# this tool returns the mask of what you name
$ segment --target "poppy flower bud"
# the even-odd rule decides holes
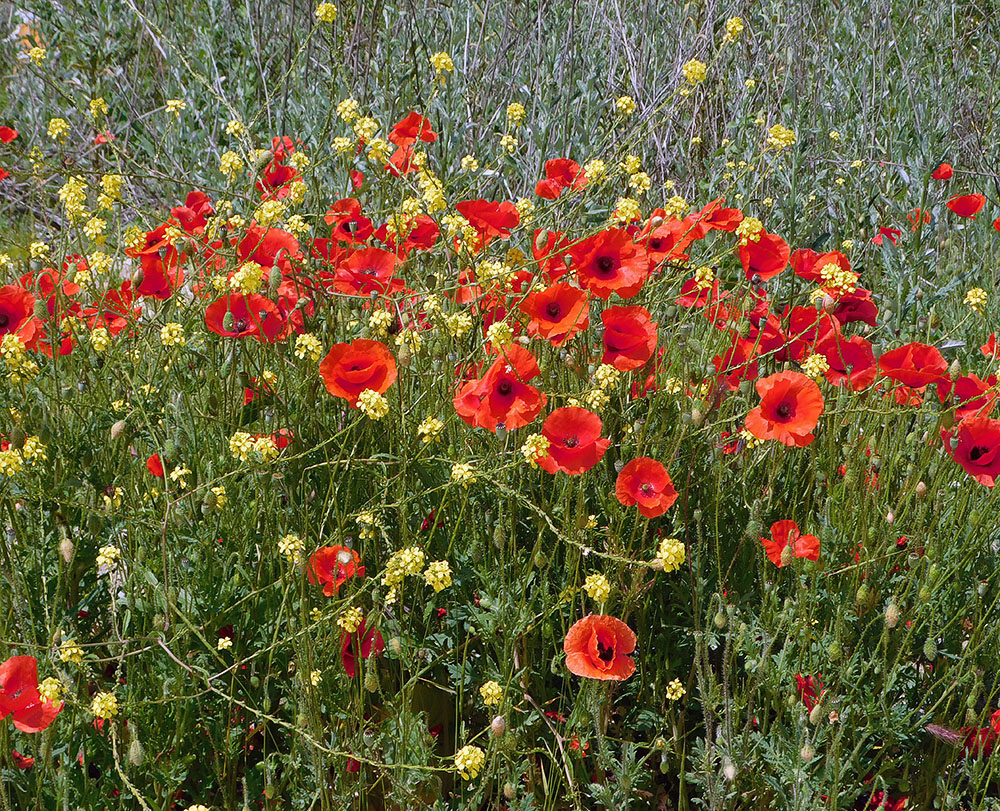
[[[545,247],[548,240],[547,235],[545,231],[539,231],[535,238],[534,242],[534,246],[537,251],[542,251]]]
[[[886,518],[886,522],[890,525],[894,523],[894,517],[895,519],[894,513],[890,512],[887,513]]]
[[[817,703],[813,707],[808,716],[809,721],[813,726],[819,723],[823,716],[823,710],[821,704]]]
[[[961,362],[956,358],[949,367],[948,372],[952,382],[956,382],[962,373],[961,366]]]
[[[498,715],[492,720],[491,727],[491,731],[494,736],[498,738],[505,734],[507,726],[504,717]]]
[[[494,546],[498,549],[502,549],[506,546],[507,538],[505,531],[501,523],[497,523],[494,529],[493,536],[493,540]]]
[[[656,571],[663,571],[665,567],[664,562],[662,558],[657,557],[652,559],[649,563],[650,568]]]
[[[833,662],[839,661],[843,653],[842,648],[839,642],[835,641],[829,645],[827,652],[829,659]]]
[[[397,359],[399,363],[405,367],[409,367],[412,359],[412,352],[409,346],[405,343],[400,345],[397,354]]]
[[[269,287],[272,297],[276,294],[283,279],[282,271],[279,267],[275,266],[271,268],[269,275]]]
[[[856,602],[861,607],[866,607],[872,598],[871,590],[865,585],[861,585],[856,592]]]
[[[534,565],[538,568],[543,568],[547,566],[549,561],[548,557],[547,557],[543,551],[538,551],[534,557]]]
[[[837,309],[837,301],[831,296],[827,294],[823,296],[821,305],[824,312],[831,314]]]
[[[737,770],[735,766],[732,762],[727,761],[723,768],[723,772],[724,776],[729,782],[733,782],[735,779],[737,774]]]
[[[15,426],[11,431],[9,435],[10,446],[15,450],[19,451],[23,449],[26,439],[26,432],[19,426]]]
[[[260,154],[256,163],[256,168],[258,173],[263,172],[274,159],[274,154],[269,150],[264,150]]]
[[[369,692],[377,692],[379,688],[379,682],[377,674],[374,668],[368,668],[365,675],[364,684],[365,689]]]
[[[177,246],[178,252],[181,257],[189,257],[194,255],[197,250],[197,245],[188,235],[179,240]]]
[[[130,764],[135,767],[141,766],[144,761],[145,755],[145,751],[133,727],[130,723],[129,727],[132,737],[128,751],[128,759]]]
[[[204,499],[201,506],[201,510],[203,514],[207,515],[214,511],[218,502],[217,494],[209,490]]]
[[[655,229],[659,227],[663,224],[663,218],[659,216],[654,216],[656,217],[651,218],[650,223],[650,228]]]
[[[780,557],[782,566],[789,566],[794,560],[794,545],[789,543],[782,548]]]
[[[816,753],[814,748],[810,744],[806,743],[800,750],[800,756],[803,762],[809,762],[814,758]]]
[[[915,488],[915,493],[919,499],[925,498],[928,489],[926,483],[922,481],[919,481]]]
[[[573,259],[571,254],[565,254],[563,257],[563,261],[564,265],[568,268],[572,265]]]
[[[142,285],[144,278],[144,274],[143,270],[140,266],[132,275],[131,279],[132,285],[134,290],[138,288]]]
[[[110,436],[112,440],[116,440],[125,432],[126,424],[124,420],[117,420],[112,426],[110,432]]]
[[[223,318],[223,327],[226,332],[233,332],[235,328],[235,319],[232,312],[226,312]]]
[[[720,611],[715,614],[713,620],[714,624],[718,629],[722,629],[726,627],[728,620],[728,618],[724,612]]]
[[[514,800],[516,797],[516,791],[514,785],[509,781],[504,784],[503,789],[504,796],[508,800]]]
[[[891,629],[896,627],[900,618],[900,611],[897,605],[891,600],[885,611],[885,622],[887,627]]]
[[[29,264],[30,270],[34,273],[40,273],[44,266],[41,260],[32,259]]]
[[[936,641],[933,637],[928,637],[925,642],[923,648],[923,656],[930,661],[933,661],[937,658],[938,652]]]
[[[68,563],[72,561],[74,553],[74,546],[72,542],[69,538],[64,538],[60,541],[59,548],[60,554],[65,562]]]
[[[35,301],[34,308],[34,313],[35,317],[44,320],[48,318],[48,312],[46,300],[39,299]]]
[[[398,637],[392,637],[389,642],[389,646],[392,651],[396,656],[400,655],[403,649],[402,640]]]
[[[920,602],[925,604],[929,602],[931,598],[932,594],[931,590],[928,586],[924,585],[919,589],[918,594],[918,598]]]
[[[697,408],[691,410],[690,419],[691,424],[695,427],[700,427],[704,420],[704,414]]]

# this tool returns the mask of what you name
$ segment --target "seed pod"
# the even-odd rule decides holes
[[[813,707],[808,716],[809,722],[813,725],[817,725],[823,717],[824,714],[823,709],[820,703],[816,703]]]
[[[872,598],[871,590],[865,585],[861,585],[856,592],[856,602],[861,607],[867,607],[867,606]]]
[[[495,526],[493,534],[493,540],[494,546],[498,549],[503,549],[506,545],[507,541],[507,537],[502,523],[498,522]]]
[[[507,727],[506,722],[503,716],[498,715],[493,720],[491,724],[491,731],[494,736],[498,738],[505,734]]]
[[[366,670],[364,682],[364,686],[367,691],[373,693],[378,691],[379,687],[379,682],[377,673],[374,667],[368,667]]]
[[[131,279],[133,290],[138,289],[142,284],[144,280],[144,273],[143,269],[139,266],[132,275]]]
[[[516,797],[516,791],[514,785],[510,781],[506,781],[503,787],[503,791],[504,795],[507,800],[514,800]]]
[[[118,439],[124,433],[126,426],[125,420],[117,420],[112,426],[110,432],[110,436],[113,441]]]
[[[926,585],[922,585],[918,592],[918,598],[921,603],[927,603],[931,600],[932,593],[931,589]]]
[[[129,746],[128,753],[128,759],[130,764],[135,767],[141,766],[144,761],[145,751],[140,741],[135,732],[134,728],[132,728],[132,739]]]
[[[896,627],[900,618],[900,610],[894,601],[890,601],[885,611],[885,622],[887,627],[891,629]]]
[[[961,366],[960,361],[956,358],[949,367],[948,372],[950,377],[953,382],[957,381],[960,376],[961,378]]]
[[[925,658],[932,662],[937,658],[938,652],[937,644],[934,638],[929,636],[926,640],[923,647],[923,654]]]

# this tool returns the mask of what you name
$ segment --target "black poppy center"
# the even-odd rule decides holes
[[[501,380],[497,386],[497,390],[500,395],[505,396],[509,395],[512,391],[513,386],[510,380],[505,379]]]
[[[9,316],[5,313],[0,313],[0,329],[6,328],[10,322]]]
[[[611,662],[614,658],[614,647],[607,647],[601,640],[597,640],[598,655],[601,660],[605,662]]]
[[[572,437],[566,437],[563,441],[563,445],[568,448],[576,448],[579,444],[579,439],[576,437],[570,436]]]
[[[654,251],[660,251],[662,246],[662,238],[654,238],[649,241],[649,247]]]
[[[561,313],[561,307],[558,302],[552,302],[547,305],[545,309],[546,313],[549,317],[554,319],[558,317]]]
[[[241,333],[247,330],[249,326],[247,319],[238,319],[235,324],[237,332]]]
[[[792,415],[793,411],[791,404],[787,402],[782,402],[777,406],[776,411],[777,415],[783,419],[787,419]]]
[[[977,446],[972,448],[969,454],[970,461],[977,462],[983,457],[987,455],[990,451],[990,447],[983,447]]]
[[[615,268],[615,261],[613,257],[604,255],[606,256],[601,256],[596,259],[596,266],[599,272],[603,274],[610,274]]]

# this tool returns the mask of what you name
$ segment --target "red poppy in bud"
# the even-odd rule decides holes
[[[798,372],[787,371],[774,374],[756,381],[756,388],[761,400],[760,405],[748,414],[745,421],[746,428],[758,439],[773,439],[789,446],[806,446],[814,439],[813,431],[824,408],[824,401],[818,385],[808,377]]]
[[[15,130],[7,126],[2,126],[0,129],[0,143],[8,144],[18,137],[18,132]]]
[[[565,158],[546,161],[545,168],[546,179],[538,182],[536,186],[536,194],[545,199],[553,200],[558,198],[564,189],[569,188],[576,190],[584,188],[588,182],[586,175],[575,161]]]
[[[20,287],[13,285],[0,286],[0,337],[10,333],[15,333],[28,321],[33,317],[35,300],[31,293]]]
[[[614,292],[622,298],[631,298],[640,291],[648,275],[648,260],[645,248],[634,243],[628,231],[624,229],[611,228],[584,239],[571,247],[569,253],[580,284],[600,299],[608,299]]]
[[[956,196],[947,201],[946,205],[952,212],[961,217],[974,219],[976,214],[982,209],[985,203],[985,197],[981,194],[964,195]]]
[[[998,346],[997,337],[995,333],[991,333],[991,334],[986,342],[980,349],[983,355],[988,358],[995,359],[1000,358],[1000,346]]]
[[[568,283],[559,282],[540,291],[529,294],[520,305],[520,310],[530,318],[526,330],[530,336],[548,339],[554,346],[559,346],[589,326],[589,309],[587,293]]]
[[[811,535],[801,535],[796,522],[789,520],[783,520],[774,523],[771,527],[772,538],[760,538],[769,559],[779,568],[783,567],[785,563],[782,558],[785,547],[791,547],[791,552],[794,557],[804,558],[815,561],[819,559],[820,549],[819,539]]]
[[[882,375],[910,387],[919,388],[940,381],[947,372],[949,366],[940,353],[935,347],[915,342],[897,348],[883,354],[879,359],[879,369]]]
[[[395,124],[388,136],[388,140],[398,146],[409,146],[419,141],[431,143],[437,140],[438,134],[433,131],[430,122],[424,117],[412,110],[405,118]]]
[[[382,395],[396,380],[398,375],[396,361],[386,346],[379,341],[359,339],[349,343],[340,343],[333,346],[320,364],[319,371],[330,394],[347,400],[352,408],[356,408],[359,395],[368,388]]]
[[[946,431],[942,432],[945,451],[971,476],[978,482],[992,489],[1000,472],[1000,421],[982,415],[963,420],[957,427],[957,437]]]
[[[578,475],[587,471],[600,461],[610,444],[610,440],[601,437],[602,421],[598,415],[586,409],[577,407],[564,407],[555,410],[547,417],[542,426],[542,434],[549,442],[548,454],[537,460],[540,467],[552,474],[561,471],[571,475]]]
[[[308,576],[311,582],[315,584],[322,584],[324,594],[329,597],[336,596],[341,585],[353,577],[363,578],[365,574],[365,567],[360,565],[360,558],[356,551],[347,547],[339,545],[321,547],[314,552],[309,559]]]
[[[331,237],[336,240],[353,244],[367,240],[372,234],[374,229],[370,220],[362,214],[362,208],[360,202],[354,198],[346,198],[337,201],[331,205],[324,217],[324,221],[329,225],[333,226]]]
[[[352,295],[368,295],[373,292],[386,295],[398,292],[404,288],[404,280],[396,275],[396,268],[401,262],[394,253],[374,247],[365,247],[354,251],[338,266],[335,276],[334,286],[338,291]]]
[[[637,369],[647,363],[655,351],[657,342],[657,322],[653,322],[649,313],[643,306],[613,306],[604,310],[601,316],[604,327],[603,341],[604,351],[602,362],[613,366],[620,371],[629,371]]]
[[[256,294],[247,295],[231,294],[222,297],[208,306],[205,315],[206,328],[220,336],[235,338],[251,337],[263,342],[276,342],[286,336],[287,323],[276,304],[266,297]],[[227,314],[232,316],[232,324],[227,327]]]
[[[575,623],[568,631],[564,641],[567,668],[574,674],[582,677],[603,680],[625,680],[635,672],[635,663],[631,656],[636,646],[636,636],[628,626],[618,618],[604,615],[588,615]]]
[[[147,458],[146,463],[147,470],[153,477],[164,478],[164,465],[159,454],[152,454]]]
[[[859,391],[874,383],[877,371],[872,347],[869,341],[861,336],[852,336],[848,339],[838,334],[828,337],[816,345],[816,352],[825,356],[830,367],[825,374],[826,379],[834,386],[849,385],[852,390]]]
[[[475,248],[480,249],[488,244],[495,238],[505,239],[509,237],[512,229],[516,227],[520,221],[519,213],[513,203],[507,201],[497,202],[479,199],[456,203],[455,209],[470,223],[470,225],[480,238]]]
[[[858,287],[851,293],[843,295],[837,298],[833,314],[841,324],[856,322],[866,323],[875,328],[878,313],[878,309],[873,300],[871,291]]]
[[[366,621],[362,620],[356,632],[352,634],[348,633],[343,634],[341,644],[341,651],[342,661],[345,671],[350,678],[354,678],[357,674],[357,658],[367,659],[381,655],[384,650],[384,641],[382,635],[374,628],[367,628]]]
[[[482,427],[495,433],[500,425],[509,430],[514,430],[530,423],[537,417],[546,402],[546,396],[527,382],[541,373],[536,360],[528,350],[517,344],[511,344],[502,351],[482,378],[469,380],[460,387],[453,400],[456,411],[465,422],[474,427]]]
[[[751,279],[758,274],[762,280],[767,280],[779,274],[788,264],[790,256],[790,249],[787,243],[778,235],[762,231],[757,241],[749,241],[745,244],[741,244],[738,249],[739,257],[747,279]]]
[[[873,237],[871,241],[875,244],[881,246],[884,238],[888,238],[893,245],[897,245],[897,238],[902,234],[901,230],[889,227],[880,227],[876,236]]]
[[[640,513],[647,518],[655,518],[665,513],[677,500],[678,494],[665,467],[657,461],[648,457],[637,457],[623,467],[616,480],[615,495],[619,502],[626,506],[636,505]]]
[[[37,661],[33,656],[15,656],[0,664],[0,721],[11,715],[15,728],[26,733],[34,733],[46,729],[60,712],[63,706],[62,702],[52,703],[42,698],[38,690]]]
[[[938,180],[949,180],[953,175],[953,167],[948,163],[942,163],[932,172],[931,177]]]

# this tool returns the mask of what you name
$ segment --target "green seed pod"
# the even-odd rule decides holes
[[[923,647],[923,656],[930,661],[933,661],[937,658],[938,652],[936,641],[934,638],[929,636],[926,640]]]
[[[932,590],[926,585],[922,585],[918,592],[918,598],[921,603],[927,603],[930,601],[932,594]]]
[[[223,318],[223,327],[225,331],[230,332],[235,332],[235,319],[232,312],[226,312]]]
[[[970,694],[966,700],[966,705],[969,710],[974,710],[978,701],[976,694]]]
[[[856,603],[861,607],[867,607],[872,598],[871,590],[867,586],[863,584],[858,589],[856,593]]]
[[[534,564],[537,568],[544,568],[548,565],[549,561],[547,555],[543,552],[539,550],[535,555],[533,560]]]
[[[748,523],[746,529],[747,538],[755,538],[761,536],[763,529],[762,523],[756,519],[751,519]]]
[[[368,667],[366,671],[364,682],[364,686],[367,691],[373,693],[378,691],[379,687],[379,681],[375,667]]]
[[[714,615],[713,622],[717,629],[723,629],[727,626],[728,618],[724,612],[720,611]]]
[[[37,299],[34,305],[34,316],[42,320],[46,320],[49,316],[46,301],[42,299]]]
[[[838,662],[841,658],[843,654],[843,649],[839,642],[835,641],[828,646],[827,653],[831,662]]]
[[[494,546],[498,549],[502,549],[506,546],[507,540],[507,536],[502,523],[499,522],[494,526],[493,539]]]
[[[20,426],[16,426],[10,431],[9,438],[10,446],[15,450],[19,451],[23,449],[26,438],[26,433]]]

